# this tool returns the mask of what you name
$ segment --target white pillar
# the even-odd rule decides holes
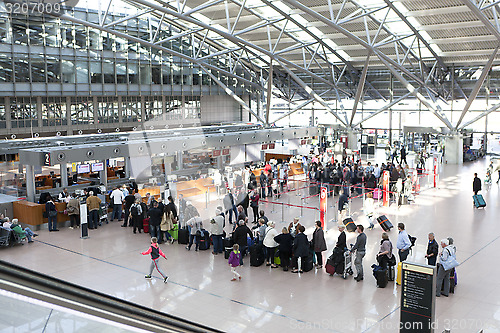
[[[26,165],[26,182],[27,200],[31,202],[35,202],[35,183],[34,166],[30,165]]]
[[[348,144],[347,148],[353,150],[353,151],[358,150],[358,141],[357,134],[354,130],[350,129],[348,129],[347,132],[348,140]]]
[[[104,167],[103,171],[100,172],[100,181],[107,189],[107,161],[106,159],[101,161],[103,163]]]
[[[457,134],[453,134],[445,138],[445,153],[444,160],[449,164],[463,164],[463,139],[461,135]]]
[[[183,170],[183,152],[184,151],[180,150],[178,151],[177,152],[177,160],[178,170]]]
[[[61,186],[62,188],[66,188],[68,185],[68,178],[67,167],[67,163],[60,163],[60,168],[61,182]]]

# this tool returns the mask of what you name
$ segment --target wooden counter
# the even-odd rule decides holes
[[[35,226],[41,225],[48,222],[48,218],[43,218],[43,214],[45,210],[45,205],[29,202],[25,200],[21,200],[13,202],[13,218],[17,218],[21,224],[22,223],[27,224]],[[57,217],[57,222],[64,222],[69,220],[69,216],[62,213],[66,208],[66,203],[56,202],[55,205],[58,212],[60,212]]]

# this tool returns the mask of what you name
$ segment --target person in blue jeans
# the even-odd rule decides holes
[[[213,250],[212,254],[216,255],[223,252],[223,245],[222,240],[223,236],[224,216],[222,211],[222,207],[218,206],[215,212],[216,216],[210,220],[211,227],[211,231],[213,243]]]
[[[45,210],[47,214],[48,222],[48,228],[50,232],[55,231],[59,231],[57,228],[57,211],[55,205],[51,196],[49,196],[47,201],[45,205]]]

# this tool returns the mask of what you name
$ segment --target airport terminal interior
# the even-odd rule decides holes
[[[0,2],[0,306],[0,332],[415,332],[500,332],[500,292],[498,256],[500,249],[500,54],[500,1],[492,0],[51,0],[40,1],[4,0]]]

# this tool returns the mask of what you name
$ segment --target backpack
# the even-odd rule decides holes
[[[131,209],[130,212],[131,210],[131,215],[134,216],[139,216],[139,211],[137,205],[133,204],[135,205],[132,205]]]
[[[411,253],[412,249],[412,248],[415,244],[417,238],[412,236],[408,234],[408,238],[409,238],[411,244],[409,249]]]

